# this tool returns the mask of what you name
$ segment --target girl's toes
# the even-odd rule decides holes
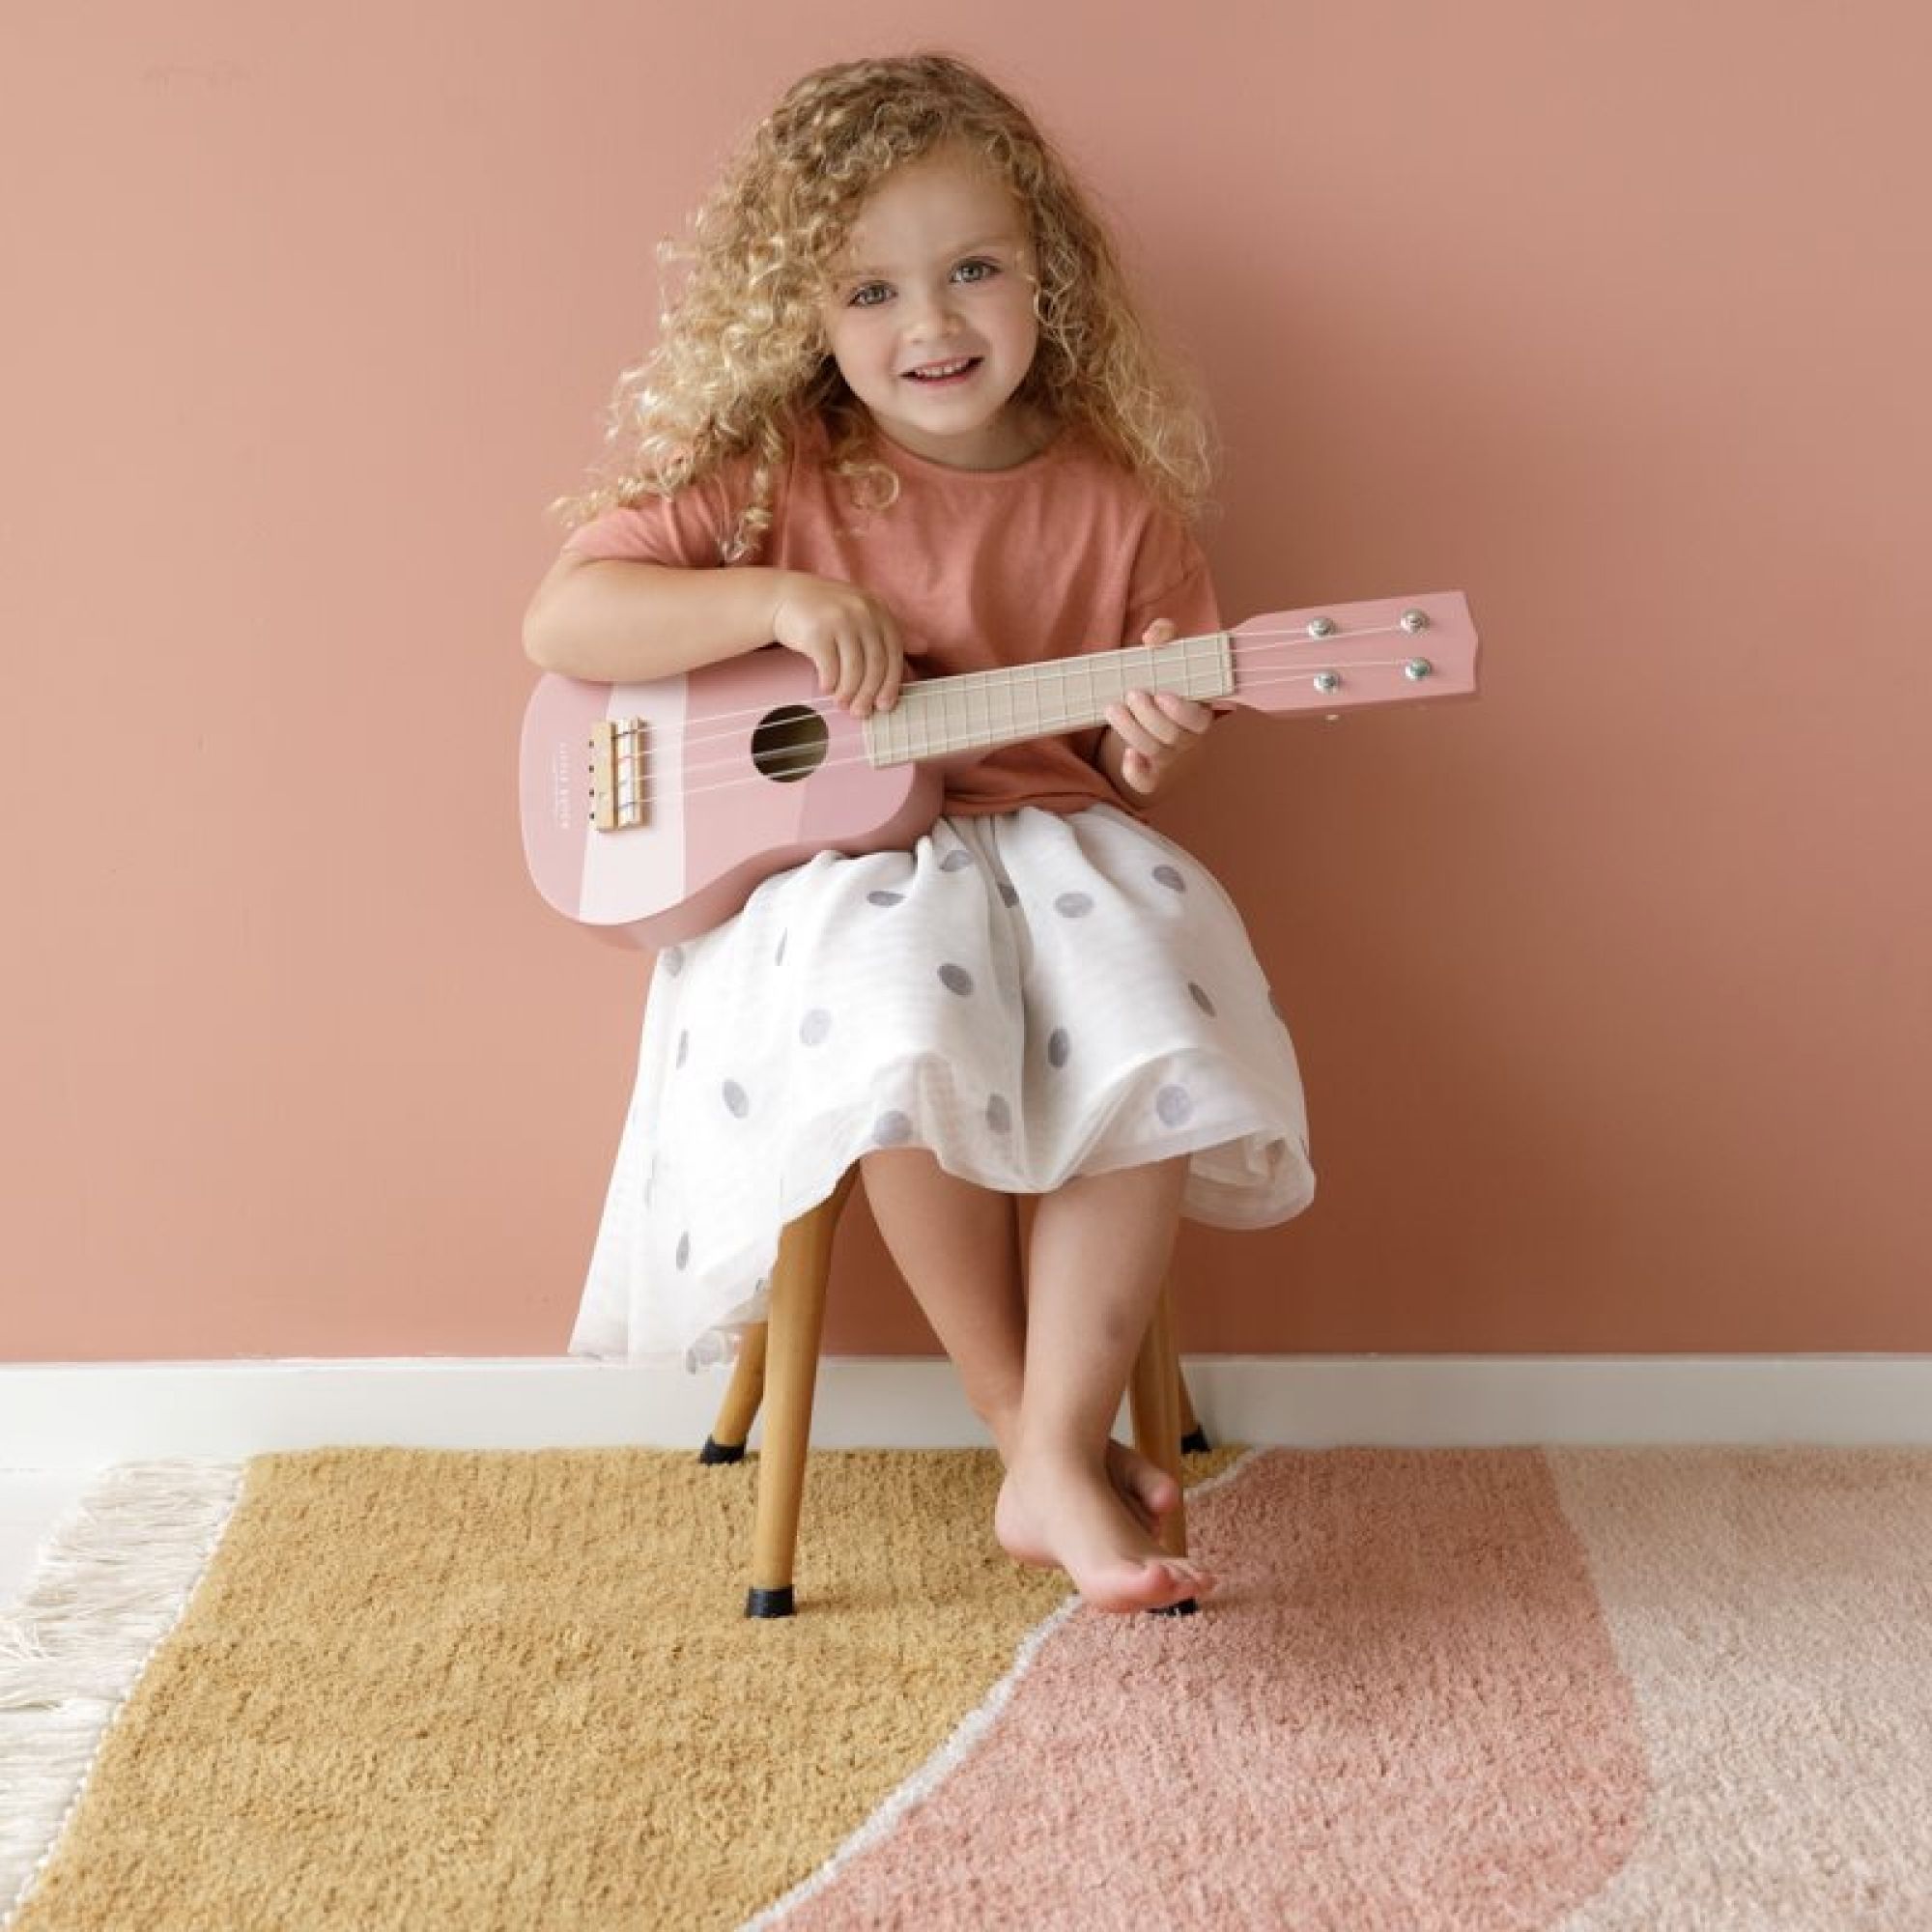
[[[1203,1566],[1181,1559],[1168,1559],[1163,1566],[1174,1589],[1174,1602],[1187,1596],[1204,1597],[1211,1593],[1216,1586],[1217,1578]]]
[[[1124,1504],[1147,1530],[1157,1534],[1160,1519],[1172,1511],[1180,1500],[1181,1487],[1173,1476],[1124,1444],[1111,1441],[1107,1454],[1109,1477]]]

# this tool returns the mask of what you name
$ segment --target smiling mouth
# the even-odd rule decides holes
[[[938,363],[906,372],[909,380],[930,384],[956,381],[970,374],[979,367],[982,358],[971,357],[945,363]]]

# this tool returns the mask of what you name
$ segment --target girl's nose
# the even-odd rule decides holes
[[[950,290],[910,295],[902,314],[908,333],[943,335],[951,331],[955,318]]]

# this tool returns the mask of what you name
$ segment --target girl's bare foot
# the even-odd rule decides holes
[[[1180,1502],[1181,1485],[1164,1469],[1133,1448],[1110,1436],[1106,1446],[1106,1473],[1122,1501],[1144,1529],[1157,1536],[1160,1522]],[[1009,1414],[1003,1411],[993,1416],[990,1424],[1003,1461],[1009,1463],[1018,1444],[1017,1407]]]
[[[1002,1546],[1017,1562],[1063,1569],[1085,1601],[1095,1608],[1122,1612],[1160,1608],[1211,1592],[1217,1579],[1201,1564],[1165,1553],[1120,1493],[1107,1463],[1092,1464],[1063,1455],[1018,1456],[1010,1463],[996,1504],[995,1535]]]
[[[1157,1534],[1159,1521],[1178,1505],[1182,1492],[1179,1483],[1154,1463],[1120,1441],[1109,1438],[1106,1455],[1108,1477],[1122,1500],[1145,1529]]]

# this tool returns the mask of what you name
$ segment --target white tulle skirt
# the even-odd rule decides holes
[[[925,1147],[955,1176],[1002,1192],[1046,1192],[1078,1176],[1190,1154],[1182,1213],[1222,1228],[1260,1227],[1291,1218],[1313,1198],[1304,1100],[1293,1048],[1236,909],[1215,879],[1182,850],[1125,812],[1103,804],[1067,816],[1029,807],[1001,816],[943,817],[912,849],[854,858],[828,853],[761,885],[736,918],[659,956],[645,1009],[639,1072],[570,1349],[577,1355],[680,1359],[692,1370],[732,1358],[744,1323],[764,1320],[768,1280],[783,1225],[825,1199],[859,1156],[881,1147]]]

